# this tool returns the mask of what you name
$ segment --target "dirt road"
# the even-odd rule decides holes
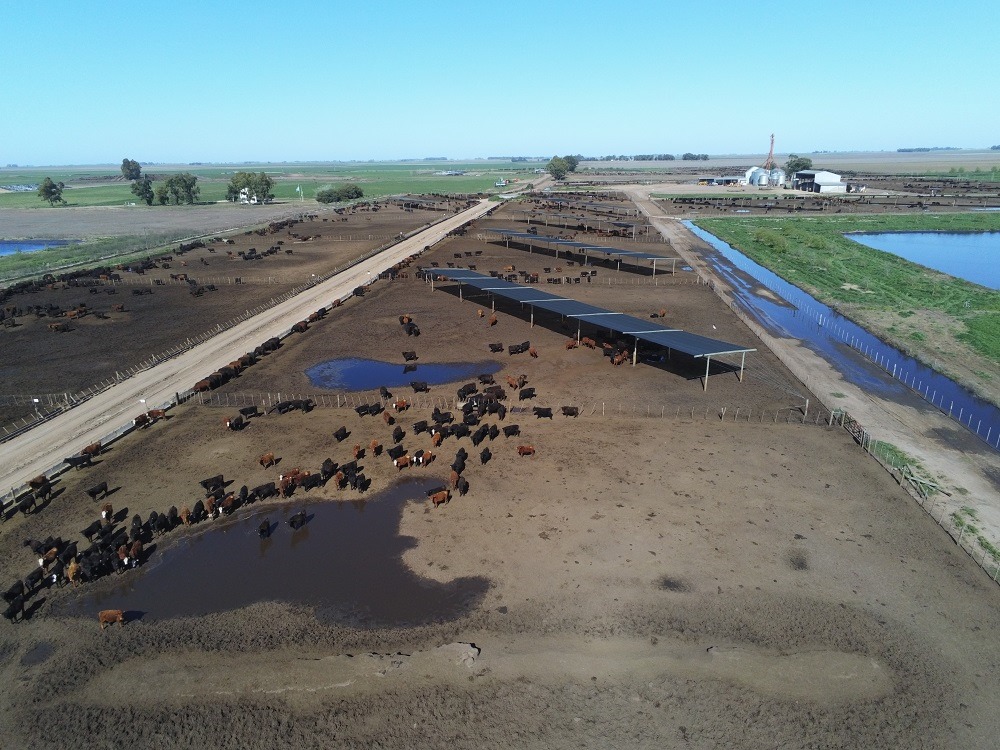
[[[953,495],[944,498],[934,513],[935,518],[966,506],[974,508],[987,538],[1000,541],[1000,493],[996,484],[1000,475],[1000,457],[935,409],[927,408],[915,398],[913,404],[896,402],[876,397],[848,381],[828,362],[796,339],[775,337],[760,329],[755,331],[770,350],[776,353],[786,366],[830,407],[843,407],[878,440],[889,442],[922,463]],[[700,255],[706,247],[676,219],[664,217],[648,197],[658,186],[643,186],[625,189],[631,198],[684,260],[708,278],[716,278],[715,290],[730,305],[735,299],[725,282],[717,278]]]
[[[3,445],[0,487],[19,487],[30,478],[51,469],[64,457],[77,454],[84,447],[129,422],[137,413],[166,404],[179,392],[189,389],[195,382],[253,349],[265,340],[279,334],[320,307],[346,297],[357,287],[371,283],[382,271],[444,238],[449,231],[486,213],[493,204],[485,200],[470,208],[406,239],[390,248],[238,325],[171,360],[162,363],[101,393],[77,407]]]

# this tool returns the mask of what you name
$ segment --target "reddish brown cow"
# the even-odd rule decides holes
[[[353,458],[356,460],[363,456],[363,450],[361,444],[355,444],[353,448]]]
[[[624,352],[620,352],[614,356],[611,361],[614,366],[618,366],[624,363],[628,359],[628,355]]]
[[[124,620],[124,612],[121,610],[103,610],[98,613],[99,622],[101,630],[103,631],[107,625],[117,623],[122,627]]]
[[[443,490],[430,495],[430,499],[435,507],[437,507],[441,504],[449,502],[450,498],[450,494],[448,490]]]
[[[517,447],[517,451],[519,456],[533,456],[535,453],[535,448],[529,445],[527,446],[522,445]]]
[[[492,314],[488,320],[488,323],[491,327],[497,324],[498,320],[496,314]]]
[[[453,490],[457,487],[460,477],[457,471],[452,470],[449,476],[449,482]]]
[[[393,460],[393,464],[398,470],[412,466],[413,460],[409,455],[404,455],[399,458]]]
[[[395,420],[388,411],[382,411],[382,418],[385,424],[390,426],[394,424]]]
[[[199,381],[194,385],[193,390],[197,392],[206,392],[211,390],[211,385],[209,380],[205,379]]]
[[[439,447],[443,440],[443,434],[440,432],[436,432],[432,437],[432,445],[435,447]]]
[[[530,357],[534,358],[538,358],[538,354],[536,349],[534,348],[536,347],[530,347],[528,351]]]
[[[431,463],[437,457],[433,453],[429,451],[425,451],[422,457],[421,465],[425,466]]]
[[[149,417],[144,413],[139,415],[133,419],[133,426],[137,428],[143,428],[147,426],[150,422]]]
[[[369,451],[372,455],[377,456],[381,453],[382,447],[378,440],[373,438],[369,445]]]
[[[166,411],[163,409],[154,409],[146,412],[146,417],[151,421],[153,421],[166,418]]]
[[[268,468],[275,464],[275,454],[271,451],[260,456],[258,461],[260,465],[264,468]]]
[[[102,451],[102,443],[99,441],[86,446],[81,452],[81,455],[88,455],[94,457],[100,455]]]
[[[48,478],[44,475],[39,475],[29,481],[28,484],[32,490],[36,490],[48,484]]]
[[[183,506],[178,515],[182,522],[186,526],[190,526],[191,522],[190,518],[191,512],[190,508],[187,506]]]
[[[565,342],[564,346],[566,350],[569,350],[577,348],[578,344],[575,339],[570,339]]]
[[[394,404],[394,408],[396,412],[400,412],[404,411],[409,408],[409,403],[404,399],[398,399]]]

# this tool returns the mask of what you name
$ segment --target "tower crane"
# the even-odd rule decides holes
[[[762,166],[762,168],[769,171],[775,169],[774,154],[774,141],[775,137],[773,133],[770,136],[770,149],[766,160]]]

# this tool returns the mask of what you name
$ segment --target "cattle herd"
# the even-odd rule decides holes
[[[99,517],[80,532],[86,543],[53,537],[24,541],[38,562],[36,568],[4,589],[5,617],[13,623],[30,614],[32,598],[45,587],[84,584],[111,575],[123,575],[144,562],[155,539],[181,528],[231,515],[241,508],[272,499],[288,500],[298,491],[306,492],[331,485],[338,491],[366,492],[371,484],[361,460],[377,460],[384,454],[397,471],[433,464],[446,439],[468,439],[479,452],[479,465],[487,465],[496,455],[487,442],[521,436],[519,424],[503,424],[509,411],[526,412],[528,407],[507,407],[507,391],[488,373],[456,389],[458,414],[434,407],[429,419],[417,419],[406,430],[395,418],[412,406],[405,398],[394,396],[385,385],[379,389],[383,403],[358,405],[358,417],[377,416],[392,445],[385,451],[378,435],[366,447],[355,443],[349,460],[338,462],[328,456],[317,469],[287,468],[279,473],[276,480],[253,487],[230,488],[236,483],[219,474],[200,481],[201,498],[179,508],[174,504],[162,512],[152,511],[145,520],[137,513],[128,522],[128,508],[115,512],[107,497],[116,491],[104,481],[84,491],[93,502],[104,501]],[[452,461],[447,484],[432,488],[426,495],[435,508],[469,492],[471,486],[466,476],[468,452],[459,446]],[[281,345],[276,337],[195,384],[194,391],[215,389]],[[30,482],[30,492],[17,499],[16,509],[24,514],[35,511],[37,498],[47,499],[52,493],[51,481],[42,475]],[[524,374],[506,377],[506,386],[523,401],[536,399],[537,393]],[[263,414],[254,405],[223,421],[227,430],[240,430]],[[64,462],[78,470],[85,467],[103,452],[102,443],[95,443]],[[278,402],[267,413],[310,412],[315,404],[307,398]],[[144,429],[168,417],[162,408],[140,414],[132,420],[133,428]],[[119,610],[104,610],[98,615],[102,629],[108,624],[125,622]],[[407,336],[421,335],[411,315],[401,315],[398,320]],[[272,450],[256,459],[262,468],[271,468],[281,461]],[[302,509],[287,521],[293,529],[302,528],[310,518]],[[539,356],[528,341],[509,347],[510,354],[524,353]],[[352,435],[345,424],[331,433],[339,445]],[[535,406],[530,408],[535,417],[553,419],[553,408]],[[518,457],[533,457],[537,450],[532,444],[516,446]],[[318,312],[292,329],[303,332],[326,311]],[[262,539],[271,535],[273,528],[266,517],[257,529]],[[429,392],[428,383],[414,380],[409,384],[415,393]],[[425,434],[431,439],[427,447],[405,446]],[[562,406],[564,417],[578,417],[578,407]],[[404,362],[419,359],[416,351],[403,351]],[[491,351],[503,351],[503,344],[489,344]],[[495,314],[486,323],[495,324]]]

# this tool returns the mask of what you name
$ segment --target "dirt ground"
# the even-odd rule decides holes
[[[42,396],[42,407],[49,405],[49,396],[78,392],[165,351],[280,295],[386,242],[400,233],[412,231],[446,214],[424,210],[413,211],[383,204],[378,212],[363,210],[338,215],[327,210],[275,233],[263,236],[243,231],[229,235],[234,244],[213,243],[177,257],[161,267],[139,274],[120,271],[122,282],[92,287],[69,287],[59,283],[52,289],[16,295],[5,303],[24,309],[15,328],[0,328],[0,345],[5,353],[0,362],[0,425],[33,414],[31,396]],[[46,326],[63,318],[39,317],[27,311],[29,307],[54,305],[67,309],[85,304],[92,313],[69,323],[69,332],[50,332]],[[254,247],[260,254],[280,241],[282,250],[259,260],[245,261],[238,254]],[[216,289],[194,297],[189,282],[170,279],[182,273],[202,287],[214,285]],[[111,305],[124,304],[124,312],[115,312]],[[152,288],[153,294],[136,295],[145,288]]]
[[[28,621],[0,627],[0,739],[5,747],[60,747],[82,740],[97,748],[141,742],[157,747],[628,747],[673,748],[764,747],[991,747],[996,731],[998,595],[983,573],[843,430],[797,422],[719,419],[721,406],[792,415],[810,393],[766,350],[751,354],[743,383],[731,371],[712,375],[705,392],[692,363],[612,367],[598,351],[562,348],[570,334],[558,319],[530,324],[521,310],[500,310],[495,328],[476,312],[489,303],[429,287],[412,277],[375,286],[226,386],[216,397],[293,391],[322,394],[301,372],[312,363],[347,355],[397,362],[412,348],[422,363],[489,360],[486,343],[532,341],[540,357],[498,355],[499,376],[526,374],[540,405],[581,404],[583,416],[542,419],[512,412],[500,426],[519,423],[521,437],[487,441],[495,457],[484,466],[468,438],[445,440],[431,466],[397,472],[385,455],[363,459],[370,501],[400,477],[446,477],[456,448],[467,447],[470,493],[436,509],[420,497],[402,509],[398,534],[413,540],[401,560],[430,582],[485,575],[491,586],[475,610],[416,627],[330,620],[270,590],[249,608],[167,620],[152,612],[131,612],[128,624],[101,632],[94,616],[56,614],[76,597],[71,587],[47,589],[33,599]],[[37,514],[12,518],[0,530],[6,582],[36,565],[21,540],[56,535],[76,539],[97,511],[82,489],[108,480],[115,508],[143,515],[199,499],[197,479],[219,473],[251,488],[293,465],[315,470],[325,457],[348,461],[351,445],[376,438],[389,447],[391,427],[346,407],[261,417],[236,434],[219,427],[234,409],[188,402],[168,420],[117,442],[94,468],[62,475],[56,497]],[[593,282],[542,288],[640,316],[666,307],[669,324],[744,345],[755,346],[753,336],[715,296],[684,273],[649,284],[602,268]],[[481,250],[477,270],[540,269],[557,261],[477,241],[472,235],[445,241],[421,261],[454,262],[454,253]],[[319,500],[358,500],[358,494],[329,486],[268,505],[286,512],[308,499],[315,514],[335,511]],[[399,415],[404,447],[430,449],[430,438],[411,429],[431,409],[418,405]],[[227,583],[206,574],[176,583],[210,599],[212,588]],[[161,552],[177,543],[218,520],[156,539]],[[454,397],[457,384],[433,387],[418,403]],[[407,338],[396,317],[413,314],[422,335]],[[282,460],[277,468],[262,469],[255,458],[272,449]],[[302,576],[351,576],[340,570],[301,570]],[[331,436],[341,424],[352,432],[343,444]],[[518,444],[534,445],[535,457],[518,457]],[[142,586],[143,568],[125,574]]]

